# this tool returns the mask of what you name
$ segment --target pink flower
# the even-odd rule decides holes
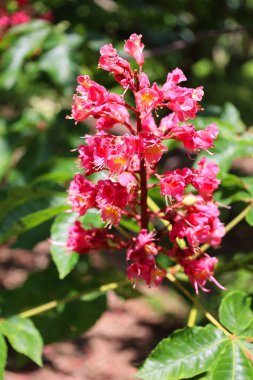
[[[102,220],[108,223],[109,226],[113,225],[118,225],[120,220],[122,210],[126,207],[127,203],[128,203],[129,197],[125,187],[123,187],[120,183],[116,182],[112,182],[111,180],[100,180],[97,185],[98,192],[96,198],[97,207],[102,210]]]
[[[90,116],[90,109],[86,107],[84,102],[83,99],[75,94],[73,97],[74,103],[72,106],[72,112],[71,116],[76,122],[80,122],[84,120],[89,116]]]
[[[10,22],[12,26],[14,26],[20,24],[29,22],[31,19],[31,17],[27,12],[23,11],[17,11],[19,12],[14,12],[10,17]]]
[[[196,131],[193,125],[179,125],[173,129],[172,134],[174,139],[176,139],[180,141],[184,144],[185,148],[191,151],[197,151],[201,149],[205,149],[206,150],[213,146],[213,141],[218,134],[218,129],[215,124],[211,124],[204,130]]]
[[[166,82],[163,87],[163,91],[166,92],[182,81],[186,81],[187,79],[182,70],[178,68],[177,68],[173,70],[174,71],[168,73],[167,76]]]
[[[197,291],[200,286],[204,291],[206,280],[216,281],[212,276],[217,260],[206,255],[200,259],[195,259],[201,252],[199,246],[205,243],[217,248],[226,231],[219,219],[219,210],[212,200],[213,194],[220,182],[216,177],[218,172],[217,165],[202,158],[195,169],[186,168],[178,169],[162,174],[157,170],[157,165],[167,148],[162,141],[168,139],[172,139],[182,142],[187,151],[194,152],[213,147],[213,142],[219,132],[215,124],[211,124],[204,130],[196,130],[193,124],[186,124],[186,120],[193,119],[201,108],[200,102],[204,94],[203,87],[187,88],[179,85],[187,79],[179,67],[168,74],[166,81],[161,88],[155,83],[150,83],[148,76],[142,69],[144,61],[142,35],[132,34],[125,43],[124,50],[136,60],[140,70],[132,70],[128,61],[120,57],[116,49],[110,44],[101,47],[100,52],[99,67],[111,73],[123,89],[122,94],[112,93],[86,75],[80,75],[77,79],[78,83],[73,101],[71,118],[78,122],[90,117],[95,119],[96,130],[94,135],[84,135],[85,142],[78,147],[78,163],[84,169],[85,177],[103,170],[100,176],[94,174],[93,178],[107,178],[93,184],[81,174],[76,175],[70,185],[68,200],[74,211],[82,215],[91,207],[96,207],[106,228],[119,225],[122,215],[135,219],[141,231],[127,243],[125,239],[119,242],[119,232],[103,235],[96,229],[84,230],[78,221],[71,230],[67,245],[78,252],[84,253],[93,248],[107,246],[106,238],[113,238],[116,246],[127,249],[126,258],[130,263],[127,270],[128,278],[132,281],[144,280],[147,285],[159,285],[167,273],[156,265],[156,257],[159,252],[171,257],[182,266]],[[166,205],[156,212],[151,210],[145,196],[160,189],[161,195],[166,199]],[[169,231],[163,229],[156,234],[148,230],[150,218],[159,229],[159,225],[155,219],[161,216],[170,222]],[[166,233],[173,246],[167,253],[163,244],[163,239],[154,239]],[[193,186],[198,194],[187,193],[187,186]],[[182,249],[178,239],[184,239],[186,247]],[[157,115],[162,108],[168,113]],[[167,204],[168,197],[171,205]]]
[[[179,122],[179,120],[176,114],[174,113],[172,113],[167,116],[163,117],[160,122],[158,129],[159,133],[160,136],[164,136],[167,134],[172,133],[174,129],[178,128]]]
[[[102,132],[94,136],[86,135],[86,141],[87,145],[80,145],[78,149],[80,162],[81,161],[82,168],[86,169],[86,175],[90,175],[90,174],[103,169],[107,162],[107,157],[110,151],[110,147],[112,143],[113,137]]]
[[[180,263],[183,266],[185,274],[189,277],[189,279],[193,285],[197,294],[198,294],[198,287],[200,287],[203,291],[208,292],[209,290],[205,288],[205,283],[206,285],[207,280],[213,281],[216,285],[222,289],[225,289],[213,276],[214,269],[218,262],[217,258],[208,256],[210,255],[205,254],[205,257],[195,260],[194,259],[190,260],[181,260]]]
[[[78,212],[79,215],[84,215],[88,209],[94,207],[95,205],[96,190],[96,186],[91,182],[86,179],[80,174],[76,174],[70,184],[68,191],[68,201],[71,205],[74,212]]]
[[[174,198],[178,201],[182,200],[185,189],[188,184],[189,183],[192,176],[192,170],[186,168],[182,170],[178,169],[172,172],[168,172],[163,176],[161,178],[161,195],[169,197],[170,199]]]
[[[146,260],[146,262],[144,263],[140,263],[136,262],[131,264],[127,269],[127,275],[130,281],[136,282],[140,279],[144,280],[148,286],[154,284],[155,286],[159,286],[162,282],[166,274],[166,271],[162,269],[156,267],[153,260]]]
[[[137,110],[140,112],[141,116],[143,119],[145,118],[155,109],[162,103],[163,99],[161,90],[158,87],[156,83],[154,83],[151,88],[144,88],[135,94]]]
[[[10,24],[10,17],[4,12],[6,11],[1,11],[1,8],[0,10],[0,30],[3,29],[7,29]]]
[[[117,51],[110,43],[101,47],[100,52],[100,57],[98,67],[110,72],[114,75],[116,80],[125,88],[129,86],[134,88],[133,74],[130,67],[129,63],[124,59],[118,56]]]
[[[153,232],[149,232],[145,229],[142,229],[138,236],[133,238],[128,249],[127,254],[127,260],[134,261],[128,266],[127,272],[128,278],[132,281],[137,281],[141,279],[145,281],[147,285],[152,285],[150,284],[158,285],[161,283],[166,274],[166,271],[157,267],[156,265],[155,258],[158,252],[156,245],[154,241],[155,237]]]
[[[127,260],[138,260],[138,261],[146,257],[147,258],[151,259],[155,254],[156,256],[158,252],[156,247],[154,243],[155,237],[155,236],[153,232],[149,232],[145,229],[142,229],[138,236],[133,238],[127,252]]]
[[[123,103],[122,99],[118,94],[110,93],[102,86],[91,80],[88,75],[87,75],[77,77],[78,85],[76,89],[78,96],[76,93],[73,98],[72,112],[71,117],[78,122],[85,120],[88,116],[93,116],[97,118],[102,117],[107,119],[112,118],[111,126],[117,123],[129,123],[129,114],[126,108],[121,104]]]
[[[191,248],[196,249],[200,243],[201,244],[207,243],[216,248],[220,243],[221,239],[225,233],[224,225],[218,220],[219,211],[216,205],[212,202],[205,203],[202,197],[198,195],[194,204],[190,206],[185,205],[183,211],[175,214],[169,219],[172,224],[172,229],[170,233],[170,238],[172,242],[175,242],[177,237],[181,239],[186,238]]]
[[[159,161],[163,154],[167,149],[164,145],[162,145],[159,138],[153,135],[153,133],[148,133],[142,132],[144,133],[139,134],[140,138],[141,146],[142,157],[146,160],[147,164],[151,166],[155,165]]]
[[[215,123],[211,124],[204,130],[200,130],[198,131],[196,137],[195,135],[194,143],[197,148],[198,149],[202,149],[206,150],[213,146],[213,141],[217,136],[219,132],[218,128],[217,127]]]
[[[88,253],[92,249],[100,249],[107,246],[106,230],[102,229],[92,229],[86,230],[82,227],[80,222],[76,221],[74,225],[69,229],[67,242],[66,243],[66,247],[72,252],[76,252],[80,254]]]
[[[139,90],[143,90],[142,89],[150,87],[150,82],[148,77],[147,74],[142,71],[139,75]]]
[[[197,190],[204,200],[209,201],[212,199],[213,193],[218,187],[221,181],[217,179],[216,176],[219,170],[218,166],[213,162],[207,162],[205,157],[201,159],[202,160],[198,163],[199,169],[194,170],[194,174],[192,178],[191,183]]]
[[[141,41],[142,35],[132,34],[129,38],[125,43],[124,50],[130,55],[135,58],[136,61],[138,65],[142,66],[144,62],[143,52],[142,54],[142,52],[144,48],[144,44]]]
[[[200,108],[198,105],[196,100],[192,97],[193,91],[190,89],[186,88],[176,87],[173,91],[170,92],[170,96],[171,98],[168,104],[167,105],[169,109],[176,113],[180,121],[182,121],[195,118],[196,114],[199,110]]]

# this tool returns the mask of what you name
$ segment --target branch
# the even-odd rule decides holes
[[[166,45],[152,49],[144,51],[144,57],[147,58],[163,55],[174,51],[184,49],[198,44],[202,41],[204,41],[209,38],[215,38],[225,34],[242,33],[248,31],[252,31],[253,27],[251,26],[242,26],[235,28],[231,29],[211,30],[198,33],[193,41],[178,40]]]
[[[209,312],[208,312],[202,304],[198,302],[198,300],[171,274],[167,274],[167,276],[166,276],[170,282],[174,283],[177,288],[191,301],[192,301],[196,308],[203,312],[206,318],[215,326],[222,331],[227,336],[232,336],[232,334],[222,326],[218,320]]]
[[[119,287],[128,283],[127,280],[117,283],[115,282],[102,285],[98,288],[92,291],[88,292],[81,292],[72,296],[67,297],[60,299],[51,301],[46,303],[17,314],[17,316],[21,317],[22,318],[29,318],[55,308],[59,305],[62,304],[76,300],[81,299],[85,299],[85,297],[89,298],[93,295],[95,295],[98,293],[102,294],[114,289],[116,289]],[[4,321],[4,318],[0,318],[0,323]]]

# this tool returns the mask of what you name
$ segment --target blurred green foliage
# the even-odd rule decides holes
[[[33,7],[40,13],[52,9],[54,18],[52,23],[38,19],[12,28],[1,37],[0,44],[0,196],[0,242],[30,249],[38,242],[49,237],[53,217],[66,208],[66,189],[76,169],[74,162],[76,154],[70,151],[82,141],[78,138],[90,130],[87,123],[75,127],[73,121],[67,120],[78,74],[88,74],[99,83],[117,92],[122,91],[109,74],[96,69],[100,47],[106,43],[112,43],[123,54],[122,41],[134,33],[142,34],[146,48],[145,69],[151,80],[161,84],[165,81],[167,72],[179,66],[188,78],[187,86],[194,87],[203,85],[205,89],[203,109],[197,120],[197,127],[202,128],[215,121],[221,129],[212,156],[205,154],[220,165],[222,185],[216,195],[216,199],[226,205],[232,205],[238,214],[243,208],[247,199],[253,199],[253,178],[233,169],[233,161],[240,157],[253,157],[253,112],[252,105],[253,83],[253,0],[186,0],[170,1],[130,0],[126,1],[102,0],[53,0],[51,1],[33,1]],[[9,315],[17,313],[21,307],[26,308],[50,301],[51,297],[63,297],[85,287],[89,290],[96,287],[99,281],[95,270],[93,279],[83,282],[82,276],[90,273],[90,264],[82,258],[74,271],[61,282],[51,270],[27,280],[22,289],[2,294],[0,301],[1,313]],[[64,306],[34,319],[46,342],[75,336],[89,327],[99,316],[105,308],[105,298],[100,296],[94,300],[74,302],[73,307]],[[64,268],[58,266],[64,252],[55,248],[53,255],[62,277],[69,273],[77,259],[69,260]],[[122,219],[122,226],[131,231],[136,231],[135,221]],[[230,252],[223,250],[221,255],[224,266],[231,259]],[[222,213],[223,221],[229,221],[234,215],[226,209]],[[239,281],[237,276],[222,275],[233,288],[233,281]],[[65,323],[73,311],[76,316],[71,327]],[[59,231],[58,222],[63,220],[58,216],[53,228],[56,235]],[[49,326],[59,325],[52,336],[48,336]],[[159,202],[159,195],[154,188],[151,195],[154,200]],[[54,290],[51,294],[43,282],[44,277]],[[13,297],[14,308],[7,306],[9,297]],[[248,224],[253,225],[252,212],[247,218]],[[210,299],[211,306],[216,307],[218,301]],[[4,348],[4,342],[0,334],[0,346]],[[244,271],[252,271],[252,267],[247,265]],[[86,315],[87,324],[81,324]],[[241,256],[246,257],[245,252],[240,251]],[[36,288],[36,296],[31,292]],[[171,150],[178,147],[170,145]],[[244,290],[248,286],[245,280]],[[85,267],[84,273],[79,271]]]

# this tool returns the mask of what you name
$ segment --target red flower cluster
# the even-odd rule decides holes
[[[114,240],[114,247],[126,247],[129,264],[127,273],[130,280],[135,281],[142,278],[148,285],[161,283],[167,271],[158,267],[156,261],[157,254],[163,253],[173,257],[182,267],[197,291],[199,285],[203,290],[207,280],[214,281],[213,271],[218,259],[206,255],[196,258],[201,253],[199,244],[207,243],[214,247],[218,247],[225,232],[223,224],[219,221],[219,211],[212,199],[220,181],[216,178],[218,166],[202,157],[196,169],[184,168],[158,175],[156,166],[167,148],[164,144],[166,140],[173,139],[183,143],[184,147],[190,152],[196,152],[202,149],[207,150],[213,147],[213,142],[218,133],[218,129],[214,123],[203,130],[196,130],[192,122],[200,108],[199,102],[204,94],[202,86],[195,89],[179,86],[186,78],[182,71],[178,68],[169,73],[165,84],[159,86],[155,83],[151,84],[147,75],[142,69],[144,63],[143,48],[140,35],[133,34],[126,42],[124,48],[126,53],[133,57],[139,67],[139,71],[132,69],[128,61],[118,56],[117,50],[110,44],[103,46],[100,51],[99,67],[113,74],[115,79],[125,89],[122,96],[109,91],[85,75],[77,77],[78,85],[73,100],[71,119],[78,123],[92,116],[96,121],[96,134],[84,136],[85,142],[77,148],[80,173],[76,174],[68,189],[68,201],[77,217],[85,214],[89,208],[95,208],[100,211],[102,220],[110,228],[115,225]],[[109,247],[106,234],[97,229],[84,230],[79,221],[69,230],[67,248],[85,254],[88,250]],[[166,232],[168,243],[172,246],[169,250],[162,246],[156,235],[161,235],[165,231],[148,231],[149,223],[162,214],[153,212],[148,206],[148,191],[150,186],[158,186],[165,199],[162,216],[171,224]],[[140,227],[140,233],[128,242],[120,242],[116,231],[122,216],[136,220]],[[96,184],[85,177],[102,171],[103,175]],[[158,113],[161,107],[170,113],[159,120]],[[123,127],[121,133],[117,136],[111,129],[116,125]],[[132,102],[126,103],[124,95],[128,90],[132,95]],[[195,188],[196,194],[189,193],[188,186]],[[184,239],[185,249],[179,243],[180,239]],[[155,184],[151,185],[151,178],[156,178]]]
[[[51,12],[48,12],[43,14],[39,16],[37,16],[35,11],[31,5],[29,4],[29,0],[18,0],[15,2],[13,2],[13,5],[16,5],[16,10],[11,12],[9,12],[7,8],[0,7],[0,36],[10,28],[20,24],[28,23],[29,21],[35,17],[49,21],[52,21],[53,16]]]

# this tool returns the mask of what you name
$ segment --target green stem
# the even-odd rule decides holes
[[[203,312],[203,313],[208,320],[215,326],[222,331],[227,336],[232,336],[232,334],[223,327],[220,323],[211,313],[207,311],[203,305],[199,303],[197,299],[177,280],[175,276],[174,276],[170,273],[169,273],[165,276],[169,279],[168,280],[175,284],[176,287],[191,301],[192,301],[196,308]]]
[[[197,317],[197,308],[194,306],[193,306],[190,311],[187,323],[187,327],[193,327],[195,325]]]
[[[17,316],[21,317],[22,318],[29,318],[55,308],[61,304],[69,302],[83,298],[87,298],[87,299],[98,293],[102,293],[100,294],[106,293],[111,290],[117,289],[119,287],[126,284],[127,282],[126,280],[118,283],[115,282],[102,285],[97,289],[89,292],[83,292],[76,294],[72,296],[66,297],[58,300],[54,300],[49,302],[30,309],[17,314]],[[1,318],[1,322],[5,319]]]
[[[232,229],[243,220],[253,207],[253,203],[250,203],[249,205],[230,222],[226,225],[225,229],[226,233],[230,231]]]

